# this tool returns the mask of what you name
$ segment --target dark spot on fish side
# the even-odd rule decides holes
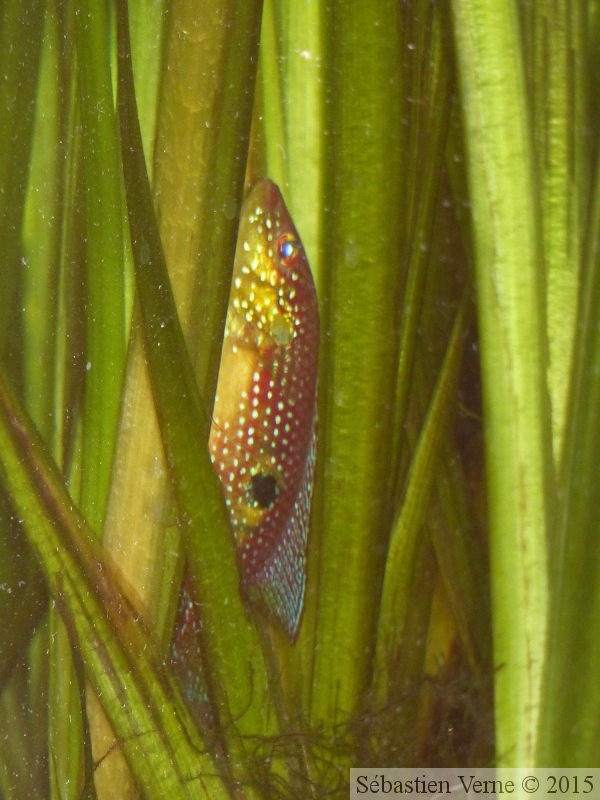
[[[251,477],[251,481],[250,494],[252,499],[259,507],[264,509],[272,507],[277,497],[278,489],[276,480],[273,476],[263,472],[259,472]]]

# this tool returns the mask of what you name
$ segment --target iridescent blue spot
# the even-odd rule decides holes
[[[294,248],[291,242],[287,241],[282,243],[280,249],[280,253],[283,258],[290,258],[294,252]]]

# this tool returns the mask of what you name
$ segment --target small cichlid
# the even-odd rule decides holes
[[[315,457],[315,424],[319,329],[318,307],[314,284],[303,247],[277,187],[267,179],[256,185],[243,205],[210,440],[210,453],[221,482],[238,550],[244,591],[253,599],[262,600],[292,638],[298,626],[304,593],[306,549]]]
[[[319,335],[319,318],[315,287],[304,250],[277,186],[267,179],[253,186],[242,209],[209,446],[212,461],[219,477],[237,547],[241,578],[241,589],[250,604],[258,604],[279,622],[291,640],[296,636],[302,610],[306,573],[306,552],[316,449],[316,399]],[[190,683],[191,673],[185,664],[199,624],[187,581],[180,600],[179,619],[171,648],[177,671],[185,676],[188,696],[196,693]]]

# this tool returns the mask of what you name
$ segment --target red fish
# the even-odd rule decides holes
[[[301,612],[305,580],[305,558],[315,456],[315,422],[319,321],[315,287],[303,247],[277,186],[267,179],[257,184],[246,200],[242,212],[210,440],[211,457],[220,478],[240,558],[243,589],[251,599],[263,600],[271,613],[280,620],[289,635],[295,635]]]
[[[209,446],[212,460],[220,479],[239,556],[242,591],[250,603],[261,604],[283,627],[290,639],[297,633],[302,608],[306,573],[306,552],[316,446],[316,397],[319,331],[318,307],[314,283],[302,244],[276,185],[266,179],[256,184],[243,204]],[[183,672],[187,696],[198,696],[200,676],[184,664],[199,622],[187,589],[180,600],[180,616],[172,647],[176,671]]]

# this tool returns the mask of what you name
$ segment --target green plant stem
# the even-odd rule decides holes
[[[266,0],[263,18],[261,53],[268,176],[278,183],[305,248],[318,291],[321,287],[323,154],[325,143],[323,132],[324,99],[323,28],[324,5],[322,0]]]
[[[552,457],[545,368],[547,351],[544,311],[544,280],[539,243],[524,71],[522,65],[516,2],[502,0],[452,0],[465,128],[470,197],[472,204],[480,336],[491,548],[492,611],[494,640],[497,757],[499,765],[534,765],[546,629],[547,603],[547,541],[551,496]]]
[[[374,681],[376,701],[383,706],[388,700],[388,689],[393,683],[393,672],[396,668],[398,655],[403,644],[403,635],[409,610],[411,588],[413,583],[415,562],[418,551],[418,536],[421,531],[436,474],[436,460],[441,448],[448,418],[448,409],[455,390],[462,353],[470,299],[470,285],[463,290],[463,297],[459,308],[436,390],[427,415],[412,462],[407,482],[407,487],[401,510],[390,537],[379,617]]]
[[[2,23],[0,27],[0,106],[3,110],[0,120],[0,240],[3,256],[3,267],[0,271],[0,292],[6,303],[4,311],[0,318],[0,352],[7,361],[13,377],[20,379],[20,364],[16,356],[20,346],[18,317],[11,310],[19,307],[18,293],[20,288],[20,261],[22,254],[21,234],[28,173],[30,160],[42,37],[44,26],[44,3],[40,0],[24,5],[18,0],[10,0],[2,5]]]
[[[55,360],[60,257],[59,251],[64,203],[64,188],[68,101],[68,87],[58,80],[59,72],[64,63],[64,50],[60,48],[63,17],[53,3],[48,3],[46,10],[33,144],[31,156],[25,218],[22,235],[22,242],[25,267],[23,278],[23,343],[24,395],[26,407],[48,443],[53,443],[55,434],[54,391],[57,365]]]
[[[166,37],[166,12],[170,5],[169,0],[135,0],[130,3],[130,29],[133,67],[140,120],[140,126],[150,181],[153,180],[154,157],[159,99],[159,92],[164,56],[164,44]]]
[[[402,434],[409,402],[415,354],[418,342],[419,325],[429,263],[432,234],[434,229],[441,172],[443,167],[450,112],[450,77],[444,44],[446,15],[440,7],[427,4],[418,8],[422,17],[411,20],[408,36],[415,49],[408,53],[412,59],[410,79],[409,132],[405,162],[407,167],[406,186],[410,187],[405,236],[408,266],[400,320],[400,350],[396,395],[391,491],[397,495],[399,488],[399,467],[402,455]]]
[[[261,31],[259,78],[262,82],[264,128],[265,160],[269,178],[275,182],[283,193],[288,190],[288,146],[284,112],[282,62],[282,46],[276,21],[274,0],[264,0]],[[276,4],[279,11],[280,4]]]
[[[600,649],[597,636],[600,614],[597,486],[600,474],[600,328],[598,324],[600,308],[600,172],[597,170],[587,249],[578,313],[579,320],[561,479],[561,503],[559,509],[556,544],[552,560],[552,595],[545,688],[540,725],[540,762],[545,765],[576,767],[596,766],[600,761],[600,692],[597,678],[600,667]]]
[[[589,167],[586,157],[586,117],[584,113],[583,50],[584,35],[583,20],[585,13],[581,0],[561,0],[554,2],[543,1],[532,5],[530,11],[533,42],[528,52],[532,61],[531,94],[534,112],[534,136],[540,194],[544,252],[547,274],[547,320],[549,351],[548,386],[551,398],[553,443],[555,463],[559,468],[565,428],[569,383],[571,371],[582,248],[589,194]]]
[[[76,7],[77,54],[82,131],[87,238],[86,320],[87,366],[85,397],[81,507],[92,528],[101,535],[109,487],[126,353],[124,256],[119,145],[116,127],[110,60],[108,8],[94,0],[78,0]]]
[[[370,679],[384,552],[387,532],[381,522],[386,509],[386,481],[390,465],[390,411],[393,405],[397,361],[396,318],[401,268],[399,195],[401,106],[399,8],[397,3],[380,0],[366,4],[350,4],[336,0],[323,9],[324,72],[327,97],[325,128],[329,131],[328,149],[324,157],[324,217],[322,300],[322,353],[319,392],[320,444],[317,489],[311,544],[319,561],[316,635],[312,647],[314,655],[312,722],[332,725],[359,708]]]

